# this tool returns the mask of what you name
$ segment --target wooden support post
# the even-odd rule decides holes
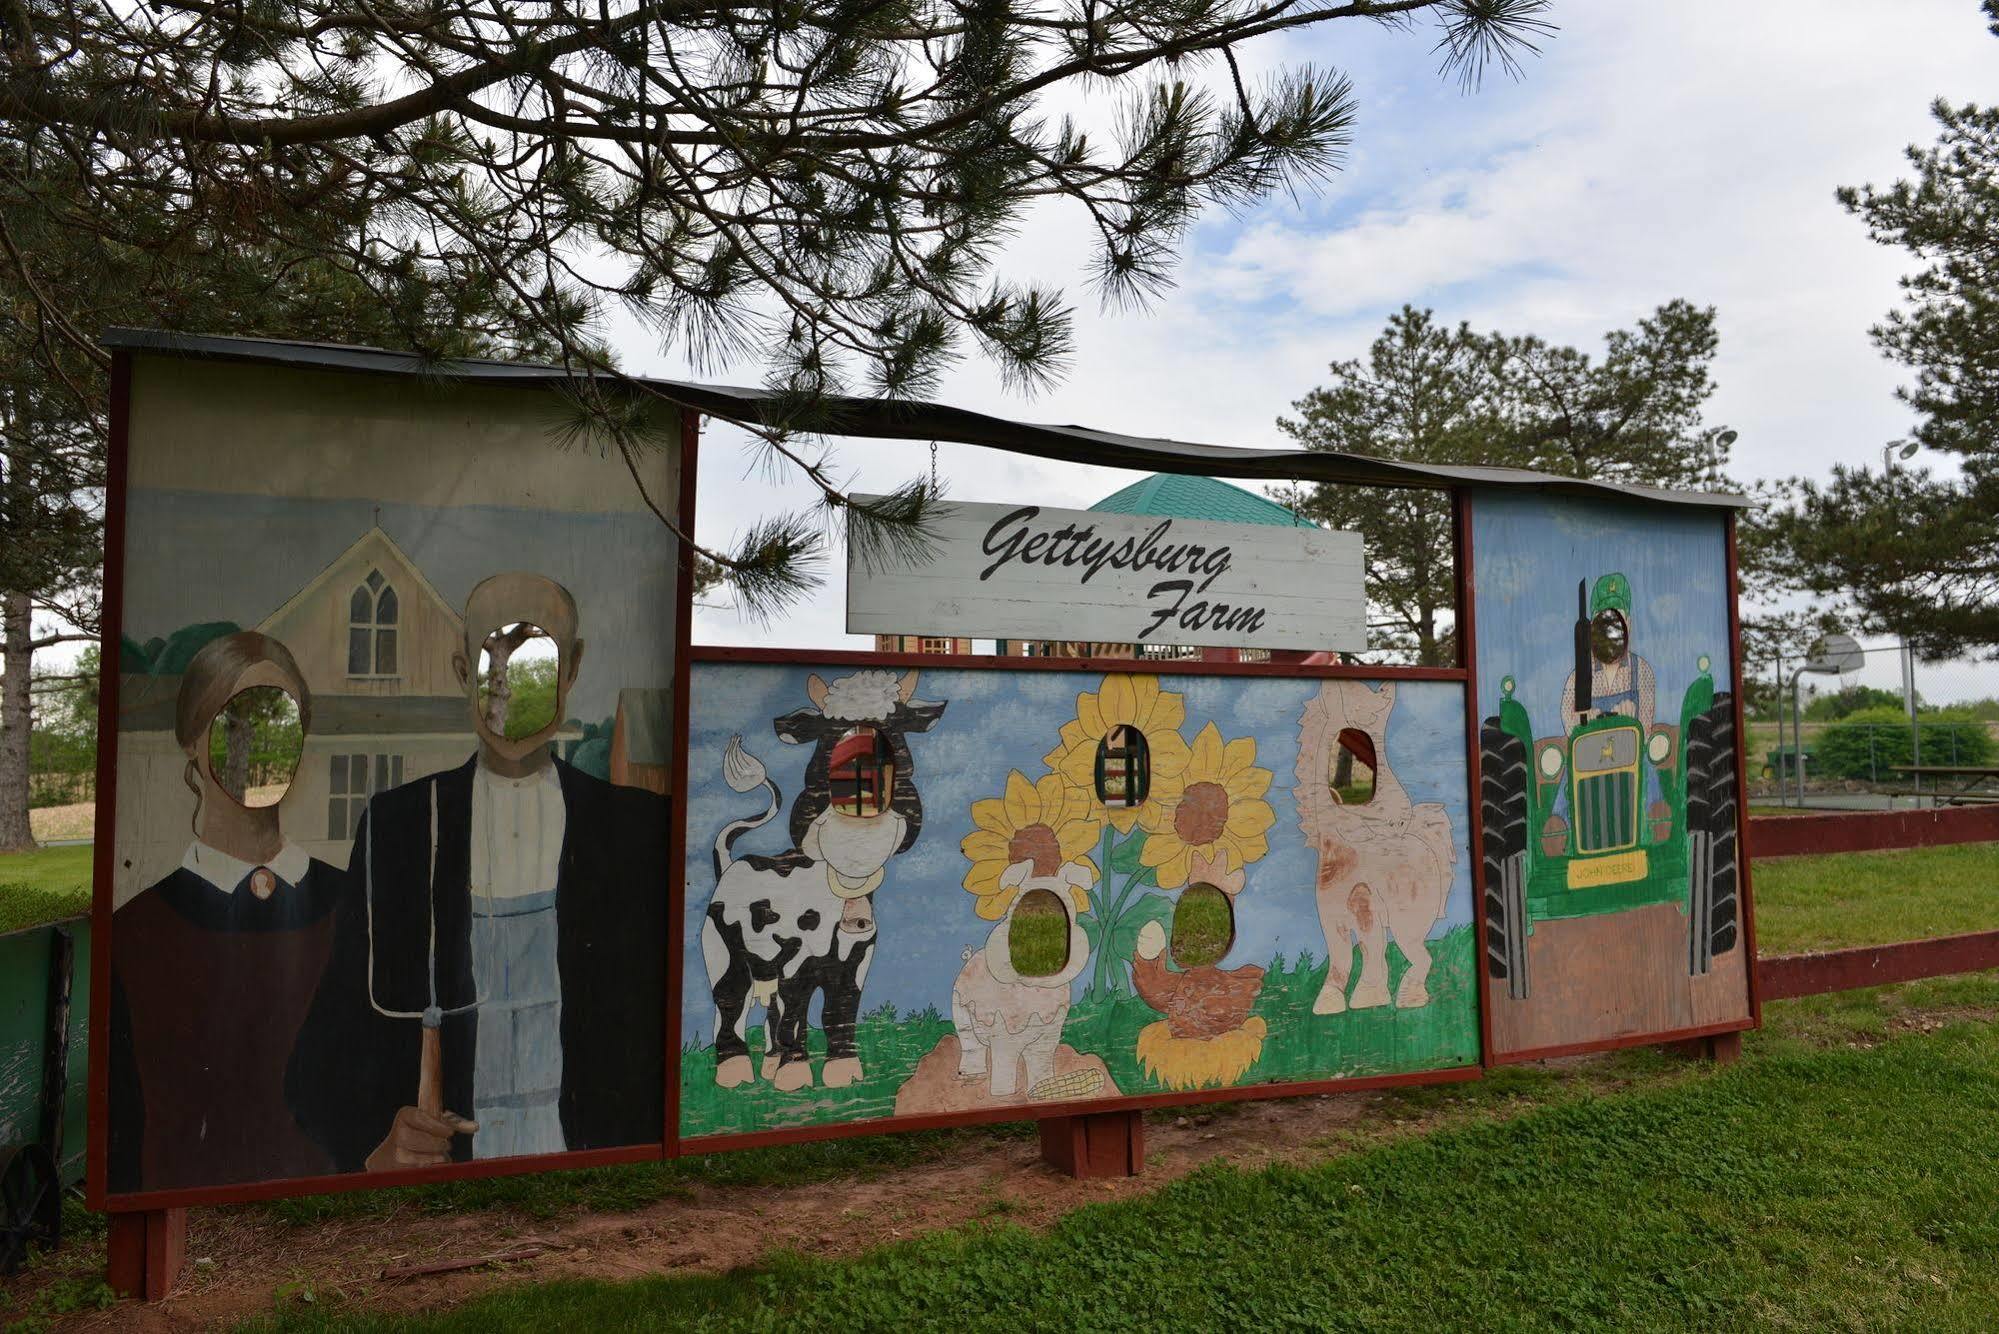
[[[179,1277],[186,1253],[187,1211],[184,1207],[166,1209],[113,1213],[109,1219],[107,1282],[118,1295],[154,1302],[164,1299]]]
[[[1742,1032],[1736,1031],[1683,1040],[1669,1044],[1669,1049],[1689,1058],[1710,1061],[1718,1065],[1729,1065],[1739,1060],[1742,1048]]]
[[[1095,1179],[1137,1175],[1143,1170],[1144,1144],[1142,1112],[1131,1110],[1042,1119],[1039,1123],[1043,1160],[1065,1173],[1079,1179]]]

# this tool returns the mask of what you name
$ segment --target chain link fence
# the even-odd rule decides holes
[[[1966,708],[1920,706],[1912,720],[1907,701],[1916,688],[1917,664],[1905,657],[1899,644],[1864,649],[1867,654],[1896,655],[1902,675],[1897,687],[1855,684],[1850,676],[1829,691],[1806,692],[1814,679],[1828,680],[1798,657],[1746,663],[1747,764],[1754,803],[1823,809],[1889,809],[1999,799],[1999,721],[1987,721]],[[1827,700],[1838,700],[1842,711],[1825,717]]]

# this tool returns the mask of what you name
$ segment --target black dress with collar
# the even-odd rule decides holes
[[[108,1188],[116,1194],[314,1176],[332,1170],[329,1156],[302,1131],[285,1098],[287,1072],[305,1016],[330,954],[342,873],[315,859],[294,885],[260,867],[227,892],[183,866],[121,907],[112,918]],[[253,877],[270,888],[267,898],[252,891]]]

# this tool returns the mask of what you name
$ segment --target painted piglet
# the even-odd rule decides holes
[[[1033,876],[1031,860],[1010,865],[1000,885],[1020,888],[1004,916],[994,927],[982,949],[965,951],[965,962],[952,990],[952,1018],[959,1040],[961,1078],[989,1077],[991,1095],[1002,1098],[1017,1094],[1023,1068],[1028,1093],[1053,1076],[1070,998],[1071,983],[1088,965],[1089,941],[1076,919],[1071,888],[1087,890],[1093,879],[1088,869],[1071,861],[1048,876]],[[1068,925],[1068,952],[1061,968],[1044,976],[1024,977],[1014,967],[1010,937],[1016,911],[1037,890],[1046,890],[1060,904]]]

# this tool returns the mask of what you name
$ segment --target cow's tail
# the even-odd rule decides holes
[[[734,842],[743,833],[768,823],[777,813],[781,804],[781,796],[777,787],[769,778],[764,765],[758,758],[743,750],[740,734],[731,737],[724,756],[723,776],[730,788],[737,793],[747,793],[760,786],[767,791],[769,799],[766,808],[758,815],[731,821],[718,835],[714,848],[715,873],[718,880],[732,862],[731,849]]]
[[[729,849],[747,832],[770,822],[784,802],[762,761],[745,749],[742,734],[730,737],[730,748],[722,753],[722,780],[737,792],[750,792],[760,787],[770,793],[770,803],[759,816],[745,816],[740,820],[730,820],[716,838],[716,880],[720,880],[733,861]]]

